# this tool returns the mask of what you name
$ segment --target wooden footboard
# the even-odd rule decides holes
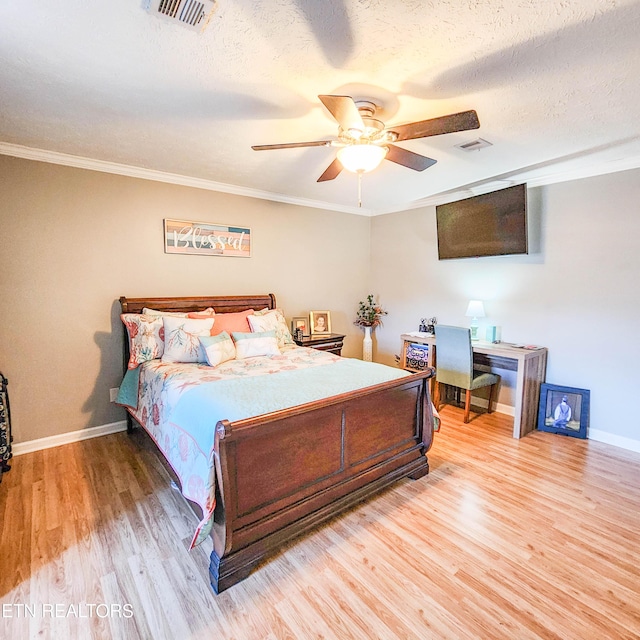
[[[211,585],[219,593],[246,577],[261,560],[290,539],[345,510],[402,477],[418,478],[428,473],[429,468],[426,454],[433,439],[433,417],[427,382],[434,373],[430,370],[398,380],[260,417],[235,422],[221,421],[217,426],[215,449],[219,493],[212,534],[214,545],[210,566]]]

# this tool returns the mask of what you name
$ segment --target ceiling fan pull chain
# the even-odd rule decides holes
[[[362,172],[358,172],[358,207],[361,208],[362,204]]]

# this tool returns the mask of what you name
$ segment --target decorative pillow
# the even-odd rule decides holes
[[[290,344],[294,344],[294,342],[286,322],[284,315],[280,309],[269,310],[269,308],[256,312],[248,317],[248,321],[251,327],[251,331],[256,332],[275,330],[279,348],[281,348],[285,345]]]
[[[162,362],[206,362],[206,356],[199,342],[200,337],[209,335],[214,322],[214,318],[204,319],[194,319],[162,316],[165,340]]]
[[[212,318],[215,314],[215,310],[211,307],[200,311],[192,312],[187,313],[187,317],[196,319],[201,318]]]
[[[236,351],[236,358],[241,359],[259,356],[272,355],[280,355],[277,342],[275,331],[267,331],[265,332],[253,333],[233,332],[232,336],[235,343]]]
[[[205,353],[206,359],[209,365],[214,367],[226,361],[235,359],[236,355],[236,349],[233,341],[230,335],[225,331],[215,336],[203,336],[198,339]]]
[[[128,332],[130,357],[129,356],[128,369],[134,369],[143,362],[162,357],[164,349],[164,331],[162,317],[158,316],[139,314],[133,314],[127,313],[120,316]]]
[[[171,312],[151,309],[149,308],[143,308],[143,314],[147,315],[158,316],[163,317],[161,316],[180,317],[187,317],[187,313],[177,312]]]
[[[215,323],[211,332],[211,335],[217,335],[226,330],[230,335],[234,332],[250,332],[251,328],[247,320],[248,316],[254,313],[253,308],[246,311],[227,313],[219,313],[215,315]]]

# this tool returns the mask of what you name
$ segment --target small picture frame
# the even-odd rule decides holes
[[[556,385],[542,382],[540,390],[540,398],[538,420],[538,430],[570,436],[583,439],[587,437],[587,431],[589,416],[590,390]]]
[[[311,311],[309,318],[311,335],[331,334],[331,320],[329,311]]]
[[[292,335],[296,336],[296,330],[301,329],[304,336],[310,336],[309,323],[309,317],[293,317],[291,320],[291,331]]]

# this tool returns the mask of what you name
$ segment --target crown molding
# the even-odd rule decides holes
[[[494,177],[449,191],[439,193],[395,207],[380,209],[361,208],[302,198],[181,175],[51,151],[3,142],[0,142],[0,154],[26,159],[148,180],[260,199],[294,205],[371,217],[432,206],[470,197],[508,186],[524,183],[531,188],[640,168],[640,155],[605,161],[601,160],[576,168],[563,170],[559,165],[546,167],[546,173],[523,171],[501,176],[499,180]]]
[[[297,197],[217,182],[209,180],[117,163],[8,143],[0,141],[0,154],[9,156],[101,172],[207,190],[307,207],[366,216],[370,216],[374,213],[370,209],[349,206]]]

